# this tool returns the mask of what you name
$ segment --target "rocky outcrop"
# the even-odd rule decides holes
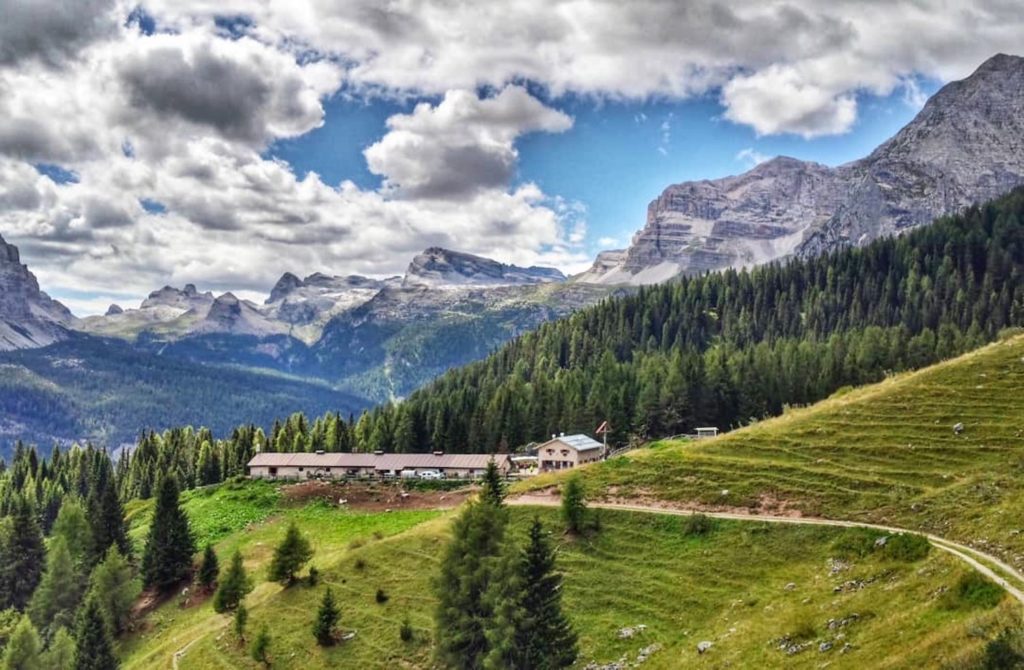
[[[182,290],[170,286],[166,286],[153,292],[141,303],[140,308],[144,309],[158,307],[171,307],[186,311],[200,307],[208,308],[213,303],[214,297],[211,292],[199,293],[194,284],[186,284]]]
[[[533,267],[526,268],[505,264],[486,258],[436,247],[432,247],[417,255],[410,264],[403,281],[405,287],[423,286],[432,287],[455,286],[506,286],[536,284],[565,281],[565,275],[555,268]]]
[[[68,338],[68,329],[75,321],[74,317],[66,307],[40,290],[36,277],[21,262],[18,248],[5,242],[0,236],[0,347],[3,351],[43,346]]]
[[[738,176],[672,185],[649,205],[645,228],[637,232],[623,258],[613,265],[601,259],[577,281],[611,284],[647,284],[666,280],[678,274],[754,265],[793,255],[809,256],[847,245],[859,245],[933,221],[935,217],[999,195],[1024,182],[1024,58],[999,54],[987,61],[967,79],[948,84],[935,94],[909,124],[865,158],[836,168],[780,156]]]
[[[202,319],[189,329],[189,334],[218,334],[247,335],[261,337],[288,333],[288,327],[278,321],[268,318],[251,302],[237,298],[233,293],[229,292],[217,297],[213,302]]]
[[[124,312],[123,308],[116,304],[111,304],[105,313],[105,316],[114,316],[120,314]]]

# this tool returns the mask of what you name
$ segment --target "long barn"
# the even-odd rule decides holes
[[[345,478],[386,478],[415,475],[427,471],[439,472],[446,478],[477,478],[483,475],[489,462],[493,460],[502,474],[508,474],[513,467],[509,455],[471,454],[448,454],[437,452],[429,454],[365,453],[286,453],[262,452],[255,455],[246,466],[250,478],[275,479]]]

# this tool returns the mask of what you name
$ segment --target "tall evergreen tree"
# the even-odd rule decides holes
[[[500,555],[508,521],[508,509],[481,502],[468,505],[454,522],[452,537],[441,561],[441,571],[436,590],[438,601],[436,617],[436,653],[438,662],[445,667],[468,670],[479,669],[488,652],[485,628],[492,614],[491,603],[484,597],[494,576],[495,558]]]
[[[205,548],[201,564],[198,573],[198,580],[200,587],[208,591],[213,588],[217,581],[219,576],[219,562],[216,553],[211,544],[208,543]]]
[[[27,612],[35,625],[49,638],[60,628],[72,625],[75,611],[80,603],[84,590],[85,584],[75,567],[66,541],[62,536],[58,536],[51,542],[46,564],[46,569],[39,584],[30,601]]]
[[[47,670],[74,670],[76,653],[75,640],[66,628],[59,628],[46,650],[41,654],[41,665]]]
[[[335,628],[340,617],[340,613],[335,602],[332,590],[328,586],[321,602],[313,628],[313,634],[319,645],[324,646],[329,646],[335,643]]]
[[[553,670],[569,667],[575,662],[578,652],[576,635],[561,606],[562,578],[556,571],[555,553],[539,519],[535,518],[530,528],[528,543],[524,550],[518,553],[510,578],[503,582],[495,582],[495,591],[490,598],[499,600],[495,605],[496,614],[487,633],[491,649],[488,655],[486,666],[495,670]]]
[[[115,545],[124,556],[131,556],[131,546],[128,539],[123,510],[112,474],[101,477],[88,502],[89,513],[92,526],[92,551],[94,564],[102,560],[110,546]]]
[[[245,595],[253,588],[245,570],[241,553],[236,550],[232,557],[231,563],[219,585],[213,601],[214,609],[218,612],[224,612],[238,607]]]
[[[141,583],[127,559],[121,554],[116,545],[111,545],[104,559],[94,570],[91,576],[89,588],[90,596],[95,599],[108,626],[112,633],[118,634],[124,631],[129,624],[132,606],[141,591]]]
[[[22,616],[5,648],[0,666],[4,670],[50,670],[42,664],[41,654],[42,644],[39,634],[28,617]]]
[[[52,538],[63,538],[74,562],[83,578],[89,566],[89,561],[93,554],[93,541],[92,530],[85,508],[79,498],[66,495],[51,531]]]
[[[268,580],[281,582],[291,586],[296,580],[296,573],[312,558],[313,550],[307,538],[303,536],[294,521],[289,527],[284,538],[277,548],[268,571]]]
[[[164,591],[178,585],[191,573],[193,555],[195,551],[194,541],[187,517],[180,506],[177,482],[173,475],[165,475],[159,484],[154,514],[147,539],[142,562],[142,572],[145,584]]]
[[[500,507],[503,504],[506,492],[506,487],[499,469],[493,458],[488,463],[483,477],[481,481],[481,501]]]
[[[27,498],[20,496],[17,500],[0,554],[0,597],[4,608],[12,607],[20,611],[26,607],[33,593],[40,582],[46,559],[42,533],[33,508]]]
[[[562,494],[562,516],[568,532],[575,533],[581,533],[585,530],[586,514],[586,505],[582,483],[578,474],[572,474],[564,484]]]
[[[75,670],[114,670],[118,669],[118,663],[114,654],[108,628],[98,603],[95,598],[90,597],[85,603],[79,613],[75,636],[76,650]]]

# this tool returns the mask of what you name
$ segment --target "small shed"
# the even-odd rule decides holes
[[[599,461],[602,457],[604,445],[584,434],[567,435],[561,434],[542,444],[537,447],[538,468],[542,472],[569,469],[591,462]]]
[[[716,427],[697,427],[696,430],[696,436],[698,439],[709,438],[717,437],[719,433],[719,429]]]

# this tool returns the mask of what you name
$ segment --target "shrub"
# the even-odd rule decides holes
[[[389,600],[389,596],[387,594],[382,588],[378,588],[375,595],[375,599],[378,604],[384,604]]]
[[[407,643],[412,641],[414,637],[414,631],[407,615],[400,626],[399,634],[402,641]]]
[[[364,570],[367,566],[366,562],[361,556],[354,561],[354,565],[355,569],[360,571]]]
[[[251,650],[251,655],[254,660],[263,664],[269,666],[269,648],[271,640],[267,626],[264,625],[254,641]]]
[[[903,533],[888,537],[884,549],[885,555],[894,560],[906,562],[914,562],[925,558],[931,549],[931,545],[927,538],[921,535],[912,533]]]
[[[316,586],[319,581],[319,573],[318,569],[314,566],[310,566],[308,573],[307,582],[310,587]]]
[[[972,571],[962,576],[955,587],[946,593],[943,598],[942,605],[947,609],[989,609],[996,606],[1004,596],[1004,592],[1002,588],[979,573]]]
[[[986,646],[982,663],[983,670],[1009,670],[1024,666],[1024,655],[1018,650],[1019,644],[1019,635],[1007,628],[996,638],[988,642]]]
[[[708,535],[714,528],[714,520],[710,517],[704,514],[694,514],[686,518],[683,524],[683,535],[690,537]]]
[[[840,558],[862,558],[870,554],[875,548],[876,542],[879,538],[884,537],[883,533],[872,529],[856,527],[843,530],[832,546],[832,551]]]
[[[582,483],[578,474],[573,474],[568,480],[562,489],[562,515],[568,532],[578,534],[584,530],[587,511],[586,503]]]

